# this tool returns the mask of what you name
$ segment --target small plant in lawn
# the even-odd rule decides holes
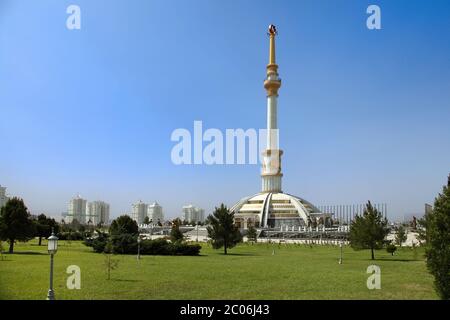
[[[413,255],[413,259],[416,260],[418,259],[418,253],[417,246],[413,241],[412,245]]]
[[[105,247],[104,253],[105,255],[105,259],[104,263],[106,268],[107,274],[107,280],[110,280],[110,277],[111,271],[117,269],[118,265],[118,261],[117,259],[113,259],[112,257],[114,253],[113,246],[111,241],[108,241]]]
[[[257,230],[252,226],[251,225],[248,229],[247,239],[252,243],[252,245],[257,242]]]

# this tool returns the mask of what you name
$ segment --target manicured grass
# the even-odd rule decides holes
[[[426,269],[422,250],[418,249],[419,253],[415,259],[411,249],[403,248],[393,256],[382,250],[376,252],[377,261],[370,260],[370,251],[354,251],[350,248],[344,248],[344,264],[338,265],[339,247],[321,246],[274,245],[276,255],[272,255],[272,245],[264,244],[251,245],[243,244],[230,250],[229,256],[222,255],[222,251],[212,249],[204,244],[200,256],[196,257],[172,256],[143,256],[138,263],[136,256],[123,255],[113,257],[119,261],[117,270],[112,271],[111,280],[107,280],[104,264],[105,258],[102,254],[93,253],[91,248],[85,246],[78,242],[66,243],[60,240],[58,252],[55,257],[55,293],[57,299],[437,299],[432,283],[432,278]],[[5,261],[0,261],[0,299],[45,299],[48,290],[49,258],[44,241],[42,246],[37,246],[37,240],[25,244],[19,243],[15,248],[15,254],[5,254]],[[81,290],[69,290],[66,286],[67,277],[66,268],[70,265],[78,265],[81,269]],[[366,268],[373,263],[381,268],[381,290],[368,290],[366,284],[368,276]]]

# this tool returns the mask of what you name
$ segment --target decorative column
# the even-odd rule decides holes
[[[277,34],[276,27],[270,24],[268,32],[270,41],[269,44],[269,63],[267,66],[267,77],[264,83],[264,87],[267,93],[267,148],[263,152],[262,181],[262,192],[281,192],[281,180],[282,176],[281,169],[281,156],[283,152],[279,148],[279,138],[277,122],[277,106],[278,90],[281,86],[281,80],[278,76],[278,65],[276,64],[275,49],[275,38]]]

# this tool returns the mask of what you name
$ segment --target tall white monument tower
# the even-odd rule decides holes
[[[278,90],[281,86],[281,80],[278,74],[278,65],[276,64],[275,49],[275,38],[277,34],[276,26],[270,24],[268,34],[270,38],[269,47],[269,63],[267,66],[267,77],[264,83],[264,87],[267,93],[267,148],[263,153],[262,182],[262,192],[281,192],[281,180],[282,176],[281,169],[281,160],[282,150],[279,149],[279,134],[277,122],[277,108]]]
[[[309,202],[301,198],[282,192],[282,188],[281,157],[283,153],[278,144],[279,139],[277,117],[277,109],[278,91],[281,86],[281,80],[278,74],[278,65],[276,64],[275,47],[275,39],[277,35],[277,31],[275,25],[270,25],[268,30],[269,42],[269,63],[266,68],[266,78],[264,82],[264,86],[267,96],[267,148],[263,152],[263,162],[261,175],[262,179],[262,189],[260,193],[242,199],[229,210],[235,213],[235,224],[241,228],[246,230],[250,225],[259,228],[278,228],[282,230],[291,230],[302,227],[311,225],[312,221],[329,217],[329,214],[323,213]]]

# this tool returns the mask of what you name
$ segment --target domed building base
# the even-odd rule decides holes
[[[328,214],[321,213],[319,209],[306,200],[289,194],[279,192],[277,193],[261,193],[248,197],[242,199],[229,210],[235,214],[235,224],[242,229],[247,229],[251,226],[258,228],[296,228],[311,225],[312,221],[319,221],[322,217],[324,220],[330,217]]]

